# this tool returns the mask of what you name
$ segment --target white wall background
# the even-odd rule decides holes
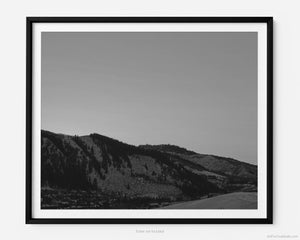
[[[299,111],[300,97],[299,90],[300,86],[299,69],[300,43],[299,19],[300,3],[296,0],[277,1],[267,0],[251,0],[246,1],[234,0],[186,0],[182,1],[174,0],[150,0],[146,1],[138,0],[86,0],[82,1],[78,0],[28,0],[24,1],[2,0],[0,4],[1,17],[0,58],[1,73],[0,84],[0,107],[1,111],[0,124],[0,165],[0,239],[70,239],[74,240],[81,239],[180,239],[184,238],[195,239],[285,239],[300,239],[300,222],[299,218],[300,210],[299,172],[300,166],[299,144],[300,128],[300,115]],[[274,225],[198,225],[194,226],[144,225],[139,226],[63,225],[25,225],[25,72],[25,54],[26,16],[148,16],[274,16],[274,97],[274,168],[274,201]],[[136,233],[136,230],[162,230],[164,233]]]

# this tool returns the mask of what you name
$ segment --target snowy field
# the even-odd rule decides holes
[[[236,192],[234,193],[226,194],[204,199],[185,202],[170,205],[162,208],[163,209],[257,209],[257,193],[255,192]]]

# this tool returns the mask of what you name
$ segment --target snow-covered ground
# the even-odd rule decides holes
[[[164,207],[162,208],[165,209],[257,209],[257,193],[255,192],[235,192],[237,193],[233,193],[221,195],[214,197],[204,199],[185,202],[174,204]]]

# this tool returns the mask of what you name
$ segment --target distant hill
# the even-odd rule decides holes
[[[141,148],[152,150],[156,150],[159,151],[179,154],[192,155],[196,154],[196,152],[191,151],[181,147],[174,145],[166,144],[162,144],[160,145],[139,145],[140,149]]]
[[[223,157],[212,155],[204,154],[200,154],[177,146],[171,145],[141,145],[142,148],[156,150],[170,154],[174,156],[177,156],[201,166],[210,171],[224,175],[228,176],[246,178],[244,179],[255,181],[257,178],[257,166],[230,158]]]
[[[133,146],[108,137],[97,134],[92,134],[85,136],[72,136],[41,130],[41,162],[42,208],[148,208],[158,203],[167,203],[197,199],[210,193],[224,193],[236,191],[256,191],[257,179],[257,166],[240,162],[236,160],[209,155],[202,155],[174,145],[151,145]]]

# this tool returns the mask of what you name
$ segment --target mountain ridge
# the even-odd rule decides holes
[[[139,147],[147,149],[147,148],[151,148],[168,147],[176,149],[183,151],[185,151],[190,154],[196,154],[210,156],[227,159],[230,161],[231,160],[236,161],[255,166],[257,166],[257,164],[255,164],[247,162],[240,160],[234,159],[236,158],[226,156],[226,157],[214,154],[208,153],[199,153],[193,150],[190,150],[185,147],[181,147],[177,145],[169,143],[155,144],[148,144],[150,143],[144,144],[132,144],[124,142],[115,138],[100,134],[95,132],[95,133],[86,134],[82,135],[58,133],[43,129],[42,128],[41,132],[46,132],[54,134],[67,136],[72,137],[76,137],[74,136],[81,137],[87,137],[91,135],[97,135],[104,138],[113,140],[130,146]]]
[[[257,177],[257,168],[253,165],[243,163],[236,160],[230,162],[225,158],[201,154],[173,145],[165,144],[156,146],[152,145],[146,145],[134,146],[109,137],[94,133],[89,135],[75,136],[54,133],[46,130],[41,130],[41,149],[42,171],[41,185],[43,189],[53,189],[57,192],[61,191],[66,193],[70,190],[79,191],[95,191],[97,202],[103,203],[98,208],[108,205],[113,208],[118,208],[125,202],[130,205],[134,202],[143,199],[140,203],[143,207],[149,207],[150,202],[163,200],[171,202],[181,200],[191,200],[207,194],[214,193],[220,194],[239,190],[256,191]],[[52,196],[56,195],[45,190],[41,193],[43,197],[42,208],[53,208],[61,206]],[[117,199],[113,204],[110,199]],[[209,165],[212,161],[214,166]],[[86,200],[83,205],[88,204]]]

